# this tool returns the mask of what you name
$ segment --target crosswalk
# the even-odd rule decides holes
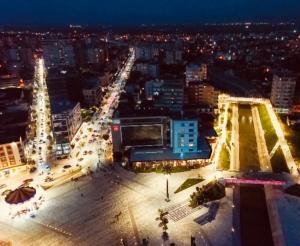
[[[188,201],[184,201],[184,202],[173,205],[164,209],[164,211],[168,212],[167,218],[175,222],[176,222],[183,219],[189,215],[201,209],[201,206],[199,207],[194,208],[190,207],[190,205]]]

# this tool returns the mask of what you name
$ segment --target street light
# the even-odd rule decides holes
[[[169,195],[169,182],[168,182],[170,175],[170,173],[166,173],[165,175],[166,179],[166,197],[165,201],[168,202],[170,202]]]

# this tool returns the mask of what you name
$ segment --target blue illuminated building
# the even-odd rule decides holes
[[[197,152],[198,150],[198,120],[193,120],[189,119],[187,120],[184,119],[180,120],[171,120],[171,127],[170,125],[171,131],[171,147],[173,148],[173,152],[176,153],[184,153]]]

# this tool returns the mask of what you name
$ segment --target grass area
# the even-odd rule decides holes
[[[271,152],[276,143],[278,139],[276,132],[271,121],[267,110],[265,105],[259,105],[258,108],[260,118],[263,130],[264,130],[265,134],[265,138],[267,146],[269,153]]]
[[[218,200],[226,196],[225,190],[225,186],[216,180],[214,180],[205,185],[201,187],[202,188],[196,187],[196,192],[193,192],[190,196],[190,205],[193,209],[194,208],[204,203],[210,202],[211,201]]]
[[[300,135],[300,129],[294,129],[289,127],[286,123],[286,117],[282,117],[284,118],[279,118],[281,119],[280,124],[281,122],[281,126],[284,132],[285,137],[290,148],[292,154],[295,159],[296,162],[299,166],[300,162],[300,147],[299,143]]]
[[[228,146],[231,146],[231,141],[232,131],[231,130],[227,130],[226,142]]]
[[[239,145],[240,167],[240,171],[247,171],[253,170],[257,171],[260,170],[260,165],[258,156],[256,139],[253,121],[252,118],[251,105],[241,105],[241,103],[238,107],[239,113]]]
[[[271,163],[273,172],[278,173],[284,172],[288,172],[289,174],[289,168],[288,170],[287,164],[284,157],[281,147],[279,147],[271,159]]]
[[[220,155],[220,167],[225,170],[228,170],[230,167],[230,156],[228,151],[226,147],[225,146],[224,144],[222,147],[222,149]]]
[[[228,170],[230,167],[230,154],[228,150],[225,145],[223,145],[221,150],[220,157],[220,167],[224,170]],[[232,105],[229,105],[228,112],[228,120],[226,124],[226,142],[227,146],[231,146],[232,125],[231,121],[232,113]]]
[[[199,183],[203,181],[205,179],[197,178],[192,178],[188,179],[181,185],[180,186],[174,193],[179,193],[179,192],[184,190]]]
[[[230,104],[230,109],[229,107],[230,113],[228,113],[228,120],[226,126],[226,133],[227,131],[226,142],[229,147],[230,145],[231,139],[232,125],[231,121],[232,115],[232,107]]]

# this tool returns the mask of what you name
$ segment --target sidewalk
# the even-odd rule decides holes
[[[273,238],[274,246],[284,246],[286,245],[283,232],[279,214],[276,201],[276,197],[280,194],[278,194],[279,191],[274,190],[272,186],[265,185],[265,192],[266,200],[268,211],[271,228]]]

